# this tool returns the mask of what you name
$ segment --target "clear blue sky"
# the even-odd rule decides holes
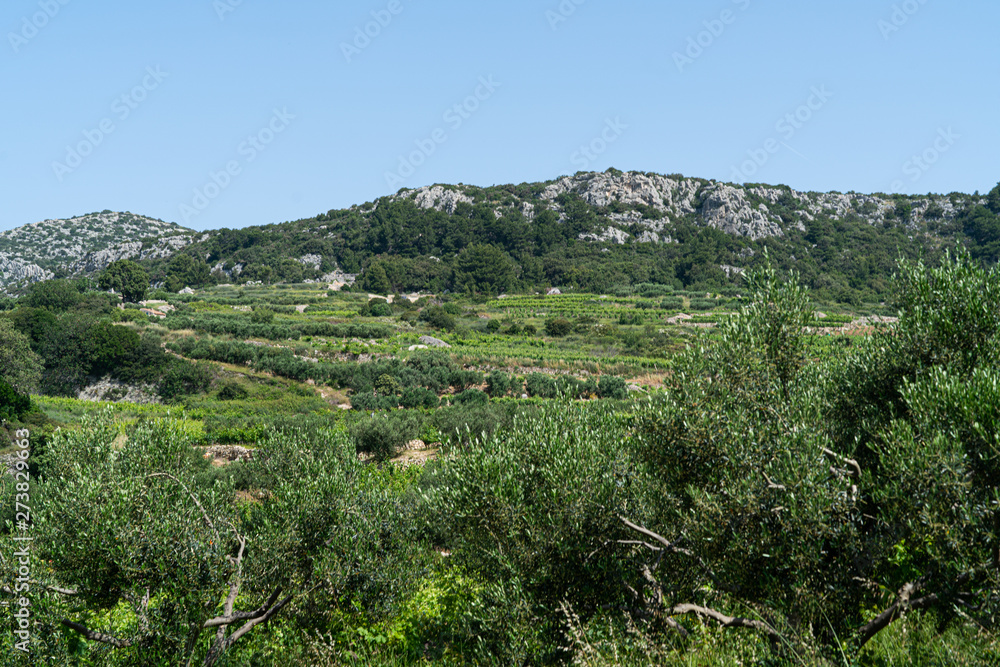
[[[368,0],[349,2],[234,0],[174,0],[167,2],[59,0],[5,0],[0,7],[1,228],[106,209],[127,210],[204,229],[280,222],[368,201],[399,189],[438,182],[484,185],[545,180],[580,170],[631,169],[718,179],[787,184],[802,190],[934,192],[989,190],[1000,180],[1000,39],[1000,2],[939,0],[806,2],[750,0],[655,1],[559,0],[530,1]]]

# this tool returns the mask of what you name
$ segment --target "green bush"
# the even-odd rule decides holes
[[[217,395],[218,399],[223,401],[244,400],[250,395],[247,389],[241,385],[235,382],[226,382],[221,387]]]
[[[440,306],[428,306],[420,312],[419,320],[425,322],[433,328],[441,330],[453,330],[455,327],[455,321],[453,316]]]
[[[715,300],[702,298],[700,299],[690,299],[690,310],[695,311],[706,311],[715,309],[719,303]]]
[[[359,314],[363,317],[388,317],[392,315],[392,309],[385,298],[372,298],[360,309]]]
[[[363,418],[349,427],[349,432],[358,452],[371,453],[378,461],[394,458],[405,446],[408,442],[416,438],[420,431],[423,421],[419,414],[406,411],[400,411],[392,413]]]
[[[507,396],[511,391],[515,389],[516,379],[514,376],[500,371],[493,371],[486,378],[488,394],[494,398]]]
[[[460,392],[474,386],[482,383],[483,377],[481,373],[475,371],[459,370],[454,370],[448,377],[448,382],[449,386],[453,387]]]
[[[520,417],[492,436],[467,443],[461,455],[428,470],[421,482],[428,525],[435,527],[435,538],[452,550],[455,564],[482,581],[496,582],[493,612],[509,620],[484,627],[486,648],[498,656],[517,655],[517,664],[542,664],[552,658],[566,617],[558,610],[564,602],[584,618],[606,605],[617,606],[625,599],[619,584],[629,565],[604,546],[623,535],[616,513],[629,504],[634,485],[625,486],[622,474],[622,443],[626,436],[624,425],[600,409],[561,406],[530,417]],[[540,635],[549,640],[538,645]]]
[[[400,405],[405,408],[417,408],[430,409],[437,408],[440,403],[438,396],[432,391],[418,387],[409,387],[404,389],[399,400]]]
[[[159,392],[162,398],[168,401],[178,399],[185,396],[206,392],[211,384],[213,376],[213,372],[210,365],[199,363],[193,363],[178,360],[170,364],[161,381]]]
[[[572,330],[572,323],[563,318],[554,318],[547,321],[545,325],[546,331],[550,336],[557,337],[563,337],[569,334]]]
[[[352,394],[351,399],[352,409],[358,411],[387,411],[396,409],[399,405],[399,401],[397,397],[393,397],[381,396],[373,392],[363,392]]]
[[[266,308],[255,308],[250,315],[251,322],[255,324],[270,324],[274,321],[275,314],[273,310]]]
[[[526,392],[530,397],[549,398],[556,398],[558,394],[558,386],[555,379],[547,374],[537,373],[531,373],[526,376]]]
[[[484,405],[488,403],[488,397],[486,393],[478,389],[472,388],[455,395],[452,399],[453,404],[460,405]]]
[[[601,398],[616,399],[624,399],[628,397],[628,390],[625,380],[619,377],[611,376],[602,376],[598,383],[598,393]]]
[[[434,412],[431,418],[431,422],[447,443],[454,445],[467,442],[473,438],[488,437],[497,431],[510,425],[514,415],[506,406],[487,405],[461,405],[449,407],[444,407]]]

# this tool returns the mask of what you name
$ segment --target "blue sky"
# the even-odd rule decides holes
[[[314,1],[174,0],[170,3],[68,0],[6,0],[0,7],[0,79],[2,83],[0,161],[0,229],[106,209],[131,211],[203,229],[282,222],[368,201],[400,189],[439,182],[486,185],[546,180],[581,170],[630,169],[734,181],[784,183],[801,190],[920,193],[989,191],[1000,179],[999,2],[930,0],[829,2],[573,0],[478,2],[415,0]]]

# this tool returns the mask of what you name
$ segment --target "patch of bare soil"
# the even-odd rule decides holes
[[[210,459],[213,466],[218,467],[222,467],[240,461],[247,461],[251,459],[253,455],[252,450],[236,445],[214,445],[209,447],[203,448],[203,455],[205,459]]]

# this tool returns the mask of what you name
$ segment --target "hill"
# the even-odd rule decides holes
[[[218,230],[184,250],[222,282],[296,282],[328,278],[334,269],[360,275],[361,287],[372,292],[534,290],[548,286],[604,293],[653,282],[681,289],[717,289],[738,286],[741,273],[756,264],[764,251],[782,268],[795,269],[820,298],[852,302],[881,300],[898,257],[936,259],[945,249],[964,242],[980,259],[996,262],[1000,223],[978,194],[910,196],[801,192],[785,186],[735,185],[695,178],[610,170],[604,173],[583,173],[549,182],[487,187],[440,185],[405,190],[373,202],[292,222],[237,230]],[[169,275],[167,261],[150,263],[155,276]],[[1000,189],[994,191],[995,208],[1000,210]]]
[[[898,257],[935,259],[947,248],[965,243],[977,258],[994,263],[1000,253],[1000,186],[988,197],[958,193],[920,196],[798,191],[789,187],[758,184],[735,185],[703,179],[613,170],[584,173],[551,181],[494,186],[438,185],[410,189],[370,202],[296,221],[239,229],[221,229],[200,234],[155,220],[163,229],[140,225],[126,235],[131,241],[112,245],[108,234],[103,248],[77,248],[58,269],[60,246],[27,252],[36,268],[4,269],[15,280],[39,280],[39,269],[76,275],[100,269],[113,259],[130,256],[144,261],[155,281],[170,289],[219,283],[331,281],[360,274],[361,288],[379,293],[430,290],[501,292],[556,287],[604,293],[653,282],[681,289],[719,289],[738,286],[741,273],[756,264],[765,250],[779,267],[798,271],[819,297],[855,303],[882,299]],[[64,222],[71,227],[100,227],[99,218],[87,217]]]
[[[0,290],[12,291],[25,284],[60,276],[72,276],[88,274],[102,269],[116,259],[131,258],[151,259],[169,256],[190,243],[197,237],[197,233],[176,224],[129,213],[117,213],[106,210],[69,219],[47,220],[0,233]]]

